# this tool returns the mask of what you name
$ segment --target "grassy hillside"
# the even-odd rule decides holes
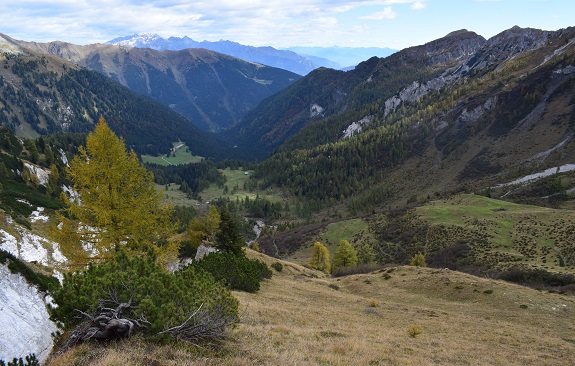
[[[575,232],[575,212],[567,210],[559,210],[527,205],[521,205],[474,195],[461,195],[450,199],[435,201],[415,210],[421,219],[431,224],[431,228],[441,227],[446,229],[442,235],[444,242],[467,241],[472,249],[474,257],[478,260],[500,268],[516,266],[549,270],[555,272],[566,272],[575,273],[575,258],[573,244],[573,236]]]
[[[194,163],[199,162],[203,160],[203,158],[199,156],[193,155],[185,143],[179,142],[172,142],[173,146],[170,151],[170,155],[166,155],[164,154],[159,156],[145,155],[141,156],[143,163],[148,163],[162,165],[174,165]]]
[[[351,243],[357,243],[361,241],[371,242],[375,240],[369,232],[369,227],[367,222],[362,219],[358,218],[356,219],[344,220],[327,224],[313,236],[307,238],[306,242],[297,250],[286,258],[295,263],[304,265],[308,263],[311,257],[313,250],[313,245],[315,241],[319,241],[327,247],[333,259],[340,241],[341,240],[347,240]]]
[[[200,348],[183,344],[151,345],[137,339],[108,344],[105,348],[97,344],[85,344],[50,360],[49,366],[76,364],[115,365],[343,365],[565,365],[575,358],[575,342],[573,324],[575,320],[575,297],[543,292],[503,282],[476,277],[452,271],[410,267],[395,267],[372,273],[335,279],[325,277],[321,274],[287,262],[283,262],[283,272],[275,272],[272,279],[264,282],[257,294],[234,293],[240,299],[241,323],[229,334],[229,341],[221,346]],[[415,327],[422,331],[413,338],[407,332]],[[252,252],[270,264],[276,260]]]

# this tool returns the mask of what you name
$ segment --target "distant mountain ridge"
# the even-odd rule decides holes
[[[190,48],[177,51],[160,51],[148,48],[137,48],[124,46],[96,44],[83,46],[62,42],[41,43],[20,41],[14,42],[38,53],[54,55],[96,71],[117,81],[140,94],[154,99],[184,116],[204,131],[217,131],[225,128],[234,123],[265,98],[290,85],[301,76],[285,70],[248,62],[231,56],[205,49],[194,49]]]
[[[305,57],[289,50],[279,50],[272,47],[256,47],[243,45],[232,41],[222,40],[216,42],[204,41],[198,42],[186,36],[182,37],[174,37],[164,38],[156,34],[147,34],[135,34],[131,36],[118,37],[105,43],[107,44],[118,45],[142,48],[149,48],[157,50],[181,50],[189,48],[202,48],[225,54],[248,61],[258,63],[269,66],[284,69],[301,75],[305,75],[318,67],[341,68],[342,65],[325,58],[315,56],[311,57]]]
[[[341,47],[336,46],[332,47],[290,47],[286,49],[313,59],[312,57],[317,57],[329,59],[343,66],[338,69],[352,69],[358,64],[372,57],[377,57],[384,58],[398,51],[390,48],[368,47]]]

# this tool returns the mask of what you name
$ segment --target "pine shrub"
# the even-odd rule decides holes
[[[155,337],[166,329],[184,324],[200,307],[213,317],[228,318],[227,325],[231,325],[238,320],[238,302],[227,288],[217,281],[208,273],[199,268],[189,266],[174,273],[167,272],[157,263],[153,254],[129,257],[123,252],[119,252],[114,259],[103,263],[89,266],[86,270],[65,275],[62,288],[54,293],[54,299],[58,307],[52,310],[53,319],[62,322],[66,327],[71,328],[85,321],[85,317],[79,317],[80,312],[93,316],[102,308],[105,302],[109,308],[124,303],[132,305],[125,311],[126,318],[144,320],[139,331],[149,337]]]
[[[250,292],[255,292],[259,290],[261,280],[272,277],[272,272],[261,260],[251,260],[242,253],[238,254],[231,252],[222,251],[211,253],[203,258],[199,261],[192,264],[192,266],[199,268],[208,272],[216,279],[222,281],[232,289]]]
[[[6,363],[4,360],[0,360],[0,366],[37,366],[41,365],[35,354],[28,354],[24,359],[20,358],[13,358],[13,360]]]

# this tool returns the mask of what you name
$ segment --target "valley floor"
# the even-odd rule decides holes
[[[283,272],[274,272],[273,278],[263,282],[261,290],[255,294],[235,292],[240,301],[241,323],[231,332],[230,341],[218,349],[203,349],[180,344],[155,346],[136,339],[102,347],[83,345],[52,360],[49,365],[87,364],[96,365],[379,365],[567,365],[575,361],[575,297],[535,290],[504,282],[480,278],[454,271],[412,267],[390,268],[368,274],[350,276],[336,279],[288,262],[283,262]],[[277,260],[259,254],[251,253],[270,264]],[[408,331],[417,328],[422,332],[414,337],[408,335]]]

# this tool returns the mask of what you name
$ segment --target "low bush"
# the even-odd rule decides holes
[[[357,274],[361,274],[373,272],[378,270],[382,270],[383,266],[379,264],[362,264],[357,266],[347,267],[336,267],[332,273],[332,277],[340,277],[352,275]]]
[[[408,328],[407,333],[410,337],[414,338],[423,333],[423,331],[420,326],[413,324]]]
[[[271,267],[277,271],[278,272],[282,272],[283,268],[283,267],[282,263],[278,262],[273,262],[275,263],[271,264]]]
[[[20,358],[13,358],[13,360],[6,363],[4,360],[0,360],[0,366],[39,366],[40,364],[35,354],[29,354],[31,355],[27,355],[24,359]]]
[[[238,319],[238,302],[227,288],[205,271],[200,268],[189,266],[173,273],[167,272],[157,263],[153,254],[129,257],[120,251],[113,260],[95,265],[91,265],[84,271],[65,274],[62,288],[54,293],[54,301],[59,306],[51,310],[53,319],[62,322],[67,329],[75,328],[70,337],[78,337],[78,342],[73,339],[69,346],[87,339],[96,338],[94,334],[102,334],[108,329],[97,329],[108,318],[130,322],[129,334],[140,333],[148,338],[161,339],[168,335],[193,341],[223,337],[225,327],[233,325]],[[90,329],[94,329],[93,334],[85,333]],[[175,335],[175,331],[185,332]]]
[[[259,290],[261,280],[272,277],[272,271],[268,268],[266,264],[259,260],[251,260],[242,253],[238,254],[223,251],[209,254],[198,261],[193,263],[192,266],[206,271],[211,274],[217,280],[222,281],[232,289],[250,292],[255,292]]]
[[[564,287],[575,284],[575,277],[571,274],[552,273],[542,269],[525,269],[515,268],[504,272],[499,273],[496,277],[499,279],[531,287],[540,288],[553,288],[555,289]]]

